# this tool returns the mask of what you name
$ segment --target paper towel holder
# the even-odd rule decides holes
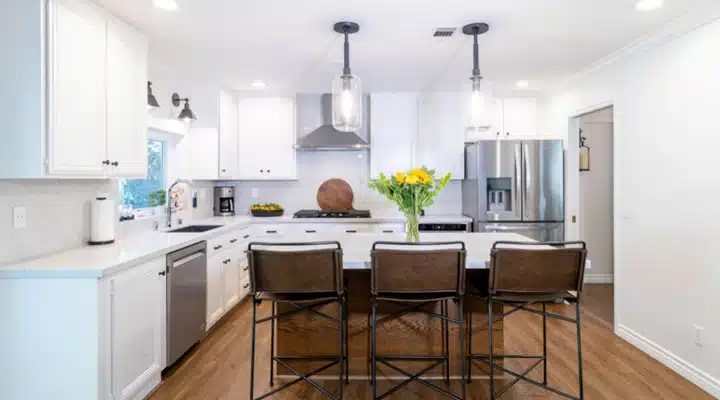
[[[107,215],[104,217],[108,220],[105,222],[110,224],[113,231],[109,238],[107,235],[97,231],[97,227],[95,223],[97,218],[101,218],[98,208],[94,213],[95,203],[91,204],[91,220],[90,239],[87,243],[92,246],[113,244],[115,240],[114,224],[116,219],[114,202],[110,201],[107,207],[111,208],[106,211]],[[98,202],[102,202],[109,201],[108,196],[104,195],[98,195],[94,200]]]

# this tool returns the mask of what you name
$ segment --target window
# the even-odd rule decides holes
[[[166,164],[167,142],[162,140],[148,139],[148,170],[146,179],[120,180],[120,192],[123,205],[134,209],[160,206],[165,204],[165,180]]]

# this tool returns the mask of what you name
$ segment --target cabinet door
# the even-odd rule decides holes
[[[165,290],[166,290],[165,276],[160,274],[165,272],[165,259],[161,258],[130,269],[113,278],[110,282],[112,370],[112,392],[115,399],[127,399],[144,398],[155,386],[152,381],[160,382],[164,336],[165,319],[163,317],[166,304]]]
[[[225,312],[230,310],[239,302],[240,288],[240,265],[237,257],[234,253],[233,256],[229,256],[223,260],[224,290],[224,308]]]
[[[533,139],[537,137],[537,111],[536,100],[532,98],[508,98],[503,100],[503,132],[506,138],[515,139]]]
[[[116,19],[109,19],[108,24],[107,35],[107,159],[111,161],[110,175],[122,177],[145,178],[147,173],[147,149],[148,127],[147,94],[147,40],[131,27]]]
[[[50,29],[50,73],[49,86],[50,90],[48,147],[49,173],[54,174],[103,176],[105,172],[106,148],[106,21],[100,10],[91,4],[75,0],[59,0],[52,3]]]
[[[489,108],[491,109],[491,126],[486,130],[478,132],[472,130],[468,132],[467,141],[472,142],[480,140],[502,139],[505,135],[503,128],[503,101],[499,99],[494,99],[492,104]]]
[[[463,107],[464,95],[456,93],[426,93],[421,95],[420,102],[419,134],[416,149],[416,158],[414,164],[418,168],[423,166],[435,171],[438,178],[450,172],[452,179],[464,179],[464,145],[466,137],[465,121],[463,121]]]
[[[210,329],[222,316],[224,312],[224,293],[225,289],[224,284],[224,266],[223,261],[229,258],[221,254],[208,258],[207,271],[207,308],[206,329]]]
[[[190,127],[188,132],[177,145],[178,164],[180,172],[179,176],[188,179],[197,179],[212,180],[218,178],[218,128],[202,128]]]
[[[249,98],[238,100],[238,178],[243,179],[296,179],[295,138],[295,110],[293,98]]]
[[[238,110],[231,95],[221,92],[219,99],[219,169],[218,176],[221,178],[230,178],[235,177],[238,173]]]
[[[417,138],[418,124],[418,96],[414,93],[373,93],[370,97],[370,104],[372,116],[370,121],[371,149],[370,155],[371,179],[377,179],[381,173],[391,175],[399,171],[403,171],[412,167],[412,157],[413,146]]]

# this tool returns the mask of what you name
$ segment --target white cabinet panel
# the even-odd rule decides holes
[[[107,33],[107,156],[111,163],[109,174],[114,176],[144,178],[147,172],[147,135],[148,130],[147,93],[147,40],[136,31],[124,23],[116,19],[109,19]]]
[[[536,99],[532,98],[507,98],[503,100],[503,132],[505,138],[514,139],[532,139],[537,138],[537,110]]]
[[[210,180],[218,178],[218,130],[215,128],[195,128],[191,127],[188,132],[177,145],[179,169],[179,177],[187,179],[203,179]]]
[[[225,310],[224,297],[225,286],[224,283],[224,266],[223,262],[229,258],[221,254],[208,258],[207,269],[207,304],[206,329],[209,330],[222,316]]]
[[[424,167],[436,171],[436,177],[440,177],[451,172],[451,179],[464,179],[464,145],[466,137],[466,129],[463,117],[464,97],[458,93],[425,93],[421,95],[419,104],[420,120],[414,167]]]
[[[221,92],[219,98],[219,171],[218,176],[221,178],[230,178],[235,177],[238,173],[238,111],[233,98],[230,94]]]
[[[371,179],[377,179],[381,173],[391,175],[398,171],[406,170],[412,167],[413,153],[413,146],[417,137],[418,125],[418,97],[416,93],[372,93],[370,97],[371,117],[370,122],[371,150],[370,154],[371,174]]]
[[[48,151],[50,174],[67,174],[104,175],[106,150],[106,75],[106,20],[100,10],[88,3],[69,0],[60,0],[53,2],[50,41],[50,106],[49,111],[50,125]]]
[[[468,132],[467,139],[468,142],[473,142],[479,140],[485,140],[500,139],[505,135],[503,127],[503,101],[500,99],[494,99],[491,107],[491,126],[486,130],[477,132],[472,130]]]
[[[129,269],[111,280],[110,299],[111,306],[112,394],[115,399],[127,399],[144,398],[149,393],[140,393],[141,390],[147,390],[151,379],[159,380],[161,371],[165,324],[164,314],[165,304],[165,276],[159,274],[165,271],[165,261],[163,257],[143,265]]]
[[[230,310],[239,302],[240,288],[240,265],[236,254],[226,256],[228,257],[223,260],[224,293],[223,299],[224,301],[224,313]]]

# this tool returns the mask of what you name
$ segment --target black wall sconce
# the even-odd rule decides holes
[[[175,107],[179,107],[181,100],[185,102],[184,106],[177,118],[177,119],[182,120],[186,122],[192,121],[197,119],[195,115],[192,111],[189,106],[189,98],[181,98],[176,92],[172,96],[172,103]]]
[[[582,136],[582,128],[579,133],[580,137],[579,160],[579,171],[590,171],[590,148],[585,143],[587,139],[586,137]]]
[[[155,96],[153,95],[151,85],[152,87],[152,83],[148,80],[147,87],[147,106],[148,110],[149,110],[160,107],[158,102]]]

